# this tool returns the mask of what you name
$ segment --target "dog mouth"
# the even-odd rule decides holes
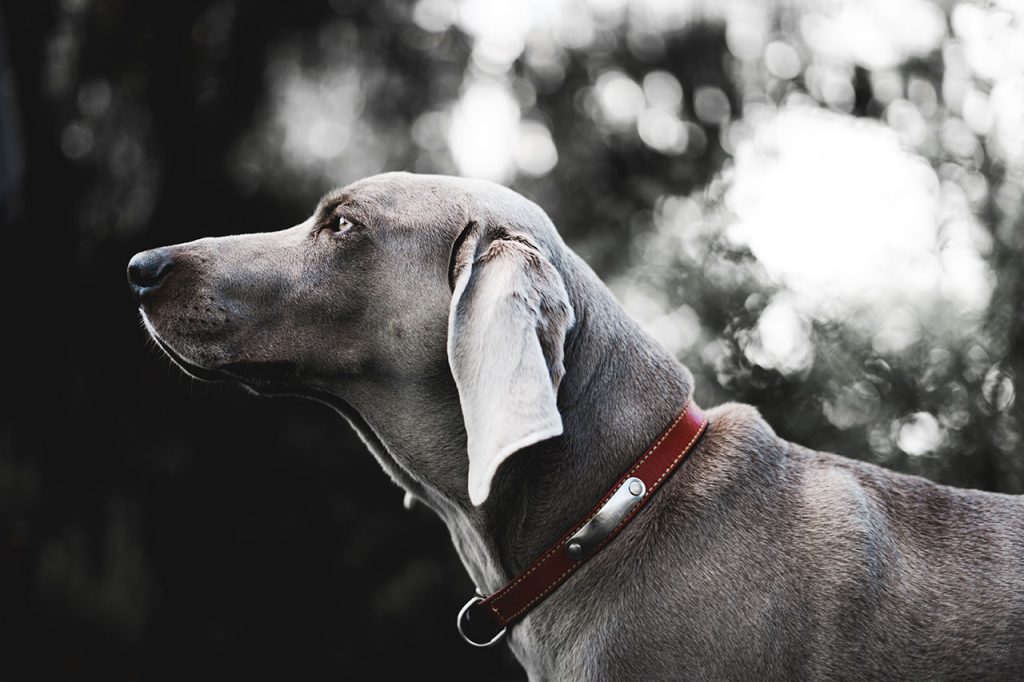
[[[160,349],[181,369],[187,374],[192,377],[203,381],[214,382],[227,380],[229,377],[219,369],[213,369],[200,366],[185,359],[165,342],[153,333],[152,337]]]
[[[185,359],[165,342],[154,334],[153,339],[161,349],[180,369],[193,378],[208,382],[219,382],[231,380],[242,382],[255,388],[266,389],[272,384],[279,384],[297,376],[297,364],[290,362],[282,362],[242,361],[224,364],[214,368],[203,367]]]

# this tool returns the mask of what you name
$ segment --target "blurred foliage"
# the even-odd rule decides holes
[[[128,3],[115,0],[11,1],[0,9],[0,186],[6,246],[8,404],[0,419],[0,674],[3,679],[112,679],[393,677],[440,673],[456,679],[522,679],[507,650],[475,651],[459,642],[450,621],[471,588],[440,524],[421,509],[410,512],[341,419],[308,403],[255,400],[229,387],[192,384],[146,344],[122,275],[135,250],[205,236],[280,228],[301,221],[323,190],[378,171],[468,172],[475,167],[534,198],[641,322],[693,370],[702,404],[736,400],[754,403],[785,438],[955,484],[1016,493],[1024,491],[1016,382],[1024,369],[1022,180],[1020,14],[1009,5],[909,2],[896,13],[883,2],[780,5],[736,1],[706,6],[650,2],[484,3],[472,0]],[[892,317],[887,299],[821,308],[729,228],[742,221],[743,155],[777,153],[758,135],[785,113],[811,111],[846,126],[862,120],[895,136],[907,156],[931,168],[938,203],[954,203],[973,231],[969,247],[985,266],[985,305],[966,312],[940,297]]]

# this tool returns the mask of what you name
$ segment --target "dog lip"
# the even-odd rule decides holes
[[[263,381],[278,379],[284,379],[294,377],[298,368],[295,363],[283,361],[279,362],[269,361],[240,361],[222,365],[216,369],[223,374],[242,381],[250,381],[255,378]]]
[[[154,335],[154,339],[158,345],[171,359],[176,364],[184,371],[191,376],[202,381],[215,382],[223,381],[228,378],[223,372],[216,368],[206,368],[190,362],[186,360],[165,342]]]
[[[262,384],[276,380],[292,378],[296,375],[298,368],[294,362],[250,361],[241,361],[228,363],[211,368],[201,366],[186,360],[163,340],[154,336],[154,339],[160,348],[185,372],[196,379],[209,382],[221,382],[227,380],[234,380],[249,384]]]

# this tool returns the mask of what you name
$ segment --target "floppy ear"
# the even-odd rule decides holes
[[[562,419],[556,405],[557,388],[565,372],[563,361],[565,337],[574,322],[574,314],[561,276],[530,239],[499,227],[484,234],[472,223],[454,244],[452,255],[453,297],[450,305],[447,349],[451,368],[458,391],[466,429],[469,464],[468,487],[471,502],[478,506],[487,499],[494,474],[501,463],[518,450],[563,432]]]

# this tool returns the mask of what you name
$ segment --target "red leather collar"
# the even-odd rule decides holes
[[[617,535],[651,498],[666,479],[683,461],[706,429],[707,418],[696,404],[690,400],[676,418],[627,472],[612,487],[595,507],[549,548],[529,567],[500,590],[488,597],[474,596],[461,610],[457,619],[457,626],[464,639],[475,646],[489,646],[497,642],[509,626],[520,620]]]

